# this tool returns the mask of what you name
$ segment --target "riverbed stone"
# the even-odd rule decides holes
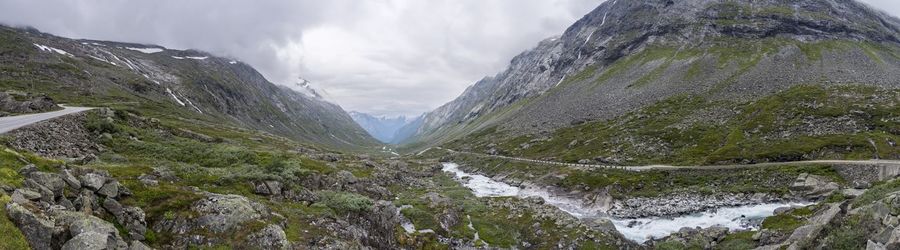
[[[840,188],[840,186],[826,177],[804,173],[801,173],[796,179],[790,188],[790,190],[793,194],[801,196],[808,199],[818,199],[829,196]]]

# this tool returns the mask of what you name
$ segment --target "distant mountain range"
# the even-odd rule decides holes
[[[413,135],[421,125],[423,117],[421,116],[411,118],[404,116],[397,116],[393,117],[383,116],[374,116],[369,114],[352,111],[348,113],[356,122],[372,136],[382,142],[392,144],[398,144]]]

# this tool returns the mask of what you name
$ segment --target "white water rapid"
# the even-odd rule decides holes
[[[612,221],[616,228],[620,232],[627,238],[641,243],[652,238],[662,238],[675,232],[684,227],[696,228],[697,227],[706,228],[714,226],[722,226],[734,230],[742,230],[755,229],[753,223],[745,223],[750,220],[759,220],[773,215],[775,209],[780,207],[812,205],[811,204],[789,203],[773,203],[721,208],[711,211],[669,218],[649,218],[627,219],[607,218]],[[519,188],[502,182],[496,181],[482,175],[467,173],[459,169],[458,165],[454,163],[443,163],[443,171],[455,174],[457,180],[464,186],[472,190],[473,194],[478,197],[540,197],[548,204],[555,206],[568,213],[578,218],[606,217],[601,211],[587,207],[580,200],[557,196],[545,189],[534,187]]]

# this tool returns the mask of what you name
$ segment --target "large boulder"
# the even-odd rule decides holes
[[[62,246],[61,250],[94,250],[117,249],[116,247],[115,240],[110,240],[110,236],[105,234],[94,232],[85,232],[74,237],[68,241]]]
[[[29,179],[42,186],[47,188],[55,194],[61,195],[63,190],[67,185],[63,179],[61,178],[59,174],[42,172],[33,172],[28,175],[28,179]]]
[[[841,188],[838,184],[826,177],[804,173],[799,175],[790,188],[790,190],[794,195],[798,195],[810,199],[818,199],[826,197]]]
[[[131,239],[138,240],[142,240],[145,238],[144,236],[147,230],[147,223],[145,219],[146,216],[143,210],[137,207],[126,207],[124,210],[123,220],[119,223],[125,225],[125,228],[128,232]]]
[[[118,182],[119,181],[112,181],[105,183],[97,192],[97,194],[103,195],[104,197],[111,198],[115,198],[119,196],[120,186]]]
[[[248,237],[247,244],[253,248],[268,249],[290,249],[290,242],[288,241],[285,233],[281,227],[273,224],[267,226],[258,232],[253,234]]]
[[[101,189],[106,182],[106,177],[100,174],[94,173],[87,173],[79,177],[80,181],[83,187],[88,188],[92,190],[97,190]]]
[[[278,196],[282,194],[283,186],[281,182],[275,181],[264,181],[262,182],[258,182],[255,186],[255,193],[257,194],[270,196]]]
[[[29,244],[34,249],[56,249],[60,248],[63,235],[63,229],[56,227],[52,219],[42,214],[37,214],[17,203],[11,202],[6,205],[7,214],[12,222],[16,225],[25,237]]]
[[[73,175],[71,174],[70,170],[66,169],[67,170],[63,170],[60,176],[64,182],[65,181],[69,186],[69,187],[76,190],[81,188],[82,185],[80,180]]]
[[[261,219],[266,213],[265,206],[251,201],[245,197],[237,195],[208,194],[206,198],[200,200],[194,203],[192,210],[200,215],[196,220],[199,227],[207,229],[215,233],[223,233],[235,228],[248,221]]]

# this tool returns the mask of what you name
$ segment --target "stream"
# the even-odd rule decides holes
[[[518,197],[522,198],[535,197],[540,197],[548,204],[553,206],[580,219],[602,217],[611,220],[619,232],[629,239],[641,243],[652,238],[658,239],[669,235],[684,227],[696,228],[697,227],[706,228],[714,226],[722,226],[734,230],[747,230],[756,229],[759,221],[767,217],[772,216],[776,208],[792,206],[804,206],[812,204],[792,203],[773,203],[721,208],[710,211],[668,218],[648,218],[624,219],[609,217],[597,209],[588,207],[580,200],[555,195],[548,190],[536,187],[529,187],[521,188],[497,181],[482,175],[467,173],[459,169],[458,163],[442,163],[443,171],[455,174],[455,179],[471,190],[476,197]]]

